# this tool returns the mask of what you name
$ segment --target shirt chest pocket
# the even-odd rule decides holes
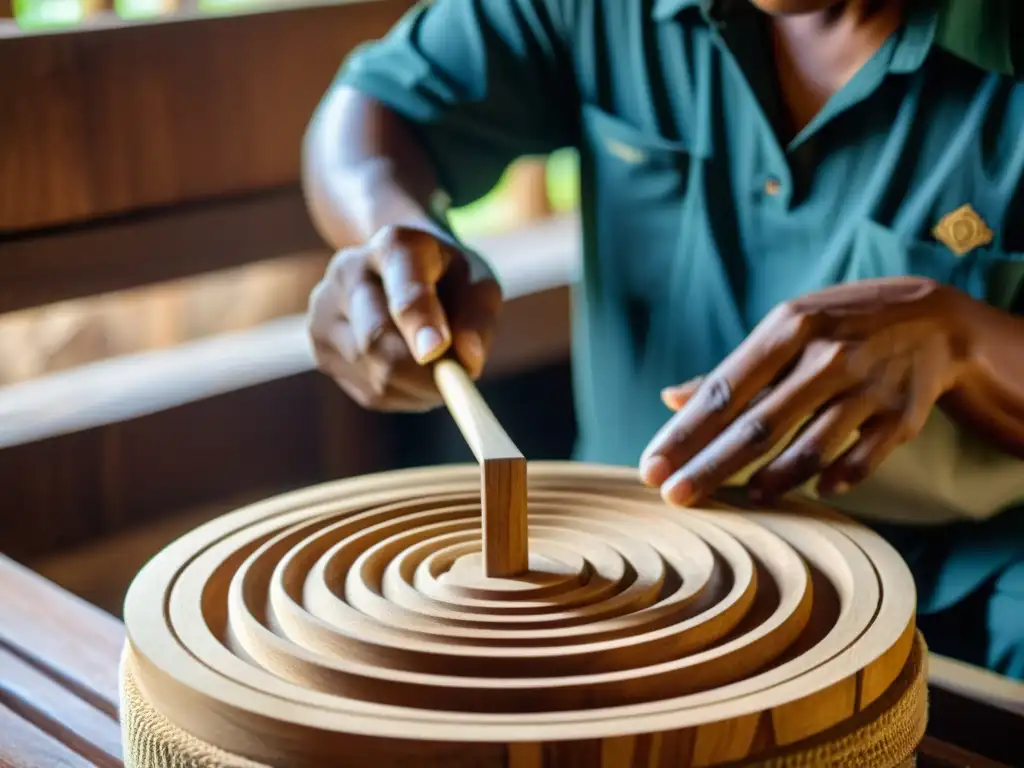
[[[848,264],[842,280],[856,280],[909,275],[927,277],[955,287],[980,300],[984,300],[1005,309],[1012,309],[1011,305],[1024,284],[1024,253],[1001,250],[991,244],[982,244],[961,252],[941,242],[920,237],[909,237],[872,221],[864,221],[855,232]]]
[[[650,300],[666,290],[667,277],[679,248],[687,200],[693,184],[691,178],[699,161],[688,142],[670,140],[634,126],[625,120],[592,106],[583,107],[584,145],[583,149],[584,167],[593,196],[595,231],[599,252],[613,258],[603,260],[601,268],[629,295]]]

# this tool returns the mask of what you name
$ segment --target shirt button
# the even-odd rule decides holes
[[[780,181],[775,178],[770,178],[765,181],[764,188],[764,192],[768,195],[773,197],[778,195],[781,191],[782,186]]]

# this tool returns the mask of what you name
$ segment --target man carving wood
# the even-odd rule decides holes
[[[1017,314],[1024,300],[1024,86],[1019,81],[1024,17],[1014,0],[438,0],[415,8],[387,37],[352,56],[316,114],[305,147],[307,193],[318,226],[341,249],[310,303],[311,331],[321,367],[364,406],[417,411],[440,402],[424,364],[452,350],[474,375],[482,370],[502,296],[485,263],[453,238],[444,221],[445,204],[463,205],[488,191],[513,159],[575,146],[581,156],[584,268],[574,307],[574,357],[582,460],[639,465],[641,476],[674,505],[693,505],[743,470],[753,497],[769,500],[807,482],[836,506],[872,521],[906,557],[918,582],[920,622],[934,649],[1024,679],[1024,320]]]

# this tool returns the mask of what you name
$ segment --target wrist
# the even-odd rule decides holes
[[[959,374],[954,385],[945,398],[946,410],[960,421],[1005,450],[1017,455],[1024,451],[1024,318],[1016,317],[987,304],[963,295],[953,317],[964,346]]]
[[[1024,319],[1013,316],[983,302],[964,295],[956,310],[954,321],[957,325],[962,345],[964,368],[962,379],[974,389],[984,388],[994,395],[1001,390],[1019,390],[1020,386],[1006,387],[1008,375],[1021,368],[1020,350],[1024,335]]]

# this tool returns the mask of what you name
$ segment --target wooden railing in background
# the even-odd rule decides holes
[[[155,349],[300,311],[327,261],[297,189],[298,145],[307,120],[346,52],[362,40],[382,33],[412,1],[358,0],[316,8],[244,1],[245,9],[276,7],[278,11],[217,18],[184,2],[146,8],[167,13],[166,18],[123,21],[112,11],[113,3],[87,5],[86,20],[49,35],[23,30],[0,45],[0,71],[17,74],[0,79],[0,105],[8,105],[0,136],[0,314],[40,306],[0,322],[0,384],[21,380],[103,357]],[[511,224],[549,214],[542,164],[526,162],[511,175],[508,192],[515,209]],[[52,304],[144,285],[160,284],[144,292],[99,302]],[[166,285],[167,281],[236,267],[230,277]],[[243,310],[229,317],[195,307],[227,307],[247,292]],[[318,255],[292,260],[286,270],[260,261],[314,250]],[[199,327],[185,318],[198,315],[207,321]]]
[[[299,146],[308,119],[349,49],[384,32],[411,3],[407,0],[355,0],[343,3],[184,21],[120,23],[101,13],[86,24],[59,32],[11,34],[0,43],[0,72],[19,74],[0,81],[0,314],[50,311],[50,340],[57,349],[76,328],[53,313],[55,304],[131,289],[107,309],[106,327],[119,329],[122,339],[96,358],[141,346],[139,353],[93,362],[74,358],[60,373],[23,372],[21,384],[0,389],[0,484],[4,489],[0,550],[40,568],[76,561],[70,556],[145,527],[170,525],[187,513],[334,477],[382,468],[394,461],[388,420],[359,410],[312,367],[299,316],[310,281],[318,278],[329,255],[310,223],[299,188]],[[568,343],[566,279],[553,283],[532,268],[519,273],[522,297],[510,303],[495,375],[564,359]],[[243,300],[243,279],[291,257],[306,270],[284,303],[253,320],[213,318],[205,329],[237,331],[180,343],[191,296],[168,282],[204,276],[223,283],[201,305],[216,310]],[[105,551],[106,571],[121,579],[160,542],[146,537],[130,552],[113,542]],[[537,253],[529,231],[482,246],[497,253]],[[528,167],[511,189],[543,191],[543,176]],[[277,313],[291,316],[246,330],[245,325]],[[568,237],[565,257],[549,264],[572,264],[575,240]],[[523,218],[548,215],[543,201]],[[97,330],[79,325],[80,339]]]
[[[0,232],[6,233],[123,217],[121,229],[157,225],[180,204],[207,199],[224,218],[251,204],[264,206],[264,215],[305,220],[305,214],[285,192],[296,185],[301,136],[310,115],[348,51],[362,41],[382,34],[411,3],[406,0],[356,0],[346,3],[246,15],[72,30],[58,34],[13,36],[0,47],[0,71],[19,75],[0,79],[0,104],[10,106],[0,127]],[[132,277],[151,280],[182,276],[200,260],[195,257],[179,268],[154,266],[160,259],[145,259]],[[240,254],[223,253],[207,270],[251,261],[259,232],[241,244],[251,246]],[[99,255],[76,271],[103,270]]]

